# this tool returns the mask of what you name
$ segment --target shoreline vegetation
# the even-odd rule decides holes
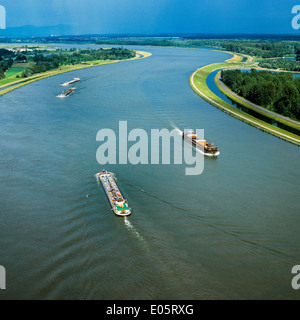
[[[251,57],[247,56],[247,62],[241,62],[246,57],[232,52],[233,58],[227,60],[223,63],[217,63],[202,67],[194,72],[190,77],[190,84],[193,90],[201,97],[209,103],[228,114],[238,119],[263,131],[300,146],[300,137],[297,135],[269,124],[247,113],[236,108],[213,93],[209,88],[206,82],[209,75],[217,70],[225,70],[247,68],[256,68],[258,64],[253,64]],[[237,97],[229,96],[227,91],[223,90],[219,82],[215,80],[217,87],[231,99],[253,110],[253,107],[244,102],[236,101]],[[285,121],[274,116],[275,115],[266,114],[271,120],[284,122]],[[295,126],[298,130],[300,127],[293,124],[287,123],[288,126]],[[261,110],[254,110],[258,112],[264,112]]]
[[[221,71],[225,69],[247,69],[265,70],[271,72],[290,72],[299,73],[300,69],[300,45],[299,41],[265,40],[210,39],[186,39],[183,37],[180,39],[126,39],[102,40],[94,42],[97,44],[111,44],[152,46],[175,47],[201,49],[205,49],[229,53],[234,56],[223,63],[210,65],[199,69],[192,74],[190,78],[190,85],[196,93],[211,104],[225,112],[261,130],[295,144],[300,146],[300,137],[297,132],[300,132],[300,126],[296,121],[275,112],[268,112],[267,108],[256,105],[248,101],[237,95],[232,95],[220,82],[219,75],[215,77],[215,82],[219,90],[235,103],[239,104],[267,118],[272,124],[270,124],[251,115],[237,108],[218,97],[209,89],[206,83],[207,77],[213,72],[219,69]],[[273,123],[282,124],[285,130],[275,126]]]
[[[257,71],[255,68],[250,71],[243,72],[238,69],[236,70],[223,70],[218,73],[218,80],[221,85],[230,95],[248,103],[256,108],[261,109],[280,118],[285,120],[289,123],[294,123],[300,128],[300,77],[295,78],[292,73]]]
[[[300,136],[289,131],[277,127],[253,116],[226,102],[211,91],[208,87],[206,81],[207,77],[212,73],[217,70],[221,72],[223,70],[246,69],[267,70],[271,72],[292,72],[289,70],[278,69],[277,66],[289,66],[285,69],[298,69],[294,73],[299,73],[298,68],[300,59],[300,41],[264,40],[237,40],[223,39],[219,40],[215,39],[210,40],[174,39],[153,39],[149,40],[130,40],[126,39],[122,40],[111,40],[91,41],[93,44],[154,46],[191,48],[201,50],[210,50],[232,54],[231,58],[222,63],[216,63],[200,68],[193,73],[190,78],[190,84],[193,90],[201,97],[214,106],[236,118],[253,126],[261,130],[295,144],[300,146]],[[63,73],[100,65],[149,57],[152,54],[141,51],[136,51],[136,57],[124,60],[87,61],[72,65],[64,65],[57,69],[37,74],[18,80],[13,76],[9,82],[3,82],[0,79],[0,96],[25,85],[45,78]],[[250,102],[235,94],[233,96],[220,81],[218,74],[215,78],[215,83],[218,89],[234,102],[239,104],[264,116],[275,122],[280,123],[298,133],[300,129],[299,125],[280,115],[268,113],[267,110],[260,106],[255,106]],[[39,45],[35,48],[44,54],[46,49],[52,53],[57,51],[44,46],[40,48]],[[289,62],[282,62],[283,59],[295,59],[295,61]]]
[[[1,80],[0,81],[0,97],[10,92],[26,85],[34,82],[40,80],[50,77],[65,73],[79,70],[92,67],[95,67],[108,64],[117,63],[123,61],[127,61],[143,59],[152,56],[152,54],[148,52],[138,50],[134,50],[135,56],[131,58],[127,59],[119,60],[100,60],[88,61],[79,63],[72,65],[62,65],[55,69],[44,72],[39,73],[26,77],[21,78],[17,78],[18,74],[15,74],[14,76]],[[25,68],[21,71],[24,72]],[[19,72],[19,76],[21,75]]]
[[[95,44],[102,45],[108,44],[121,45],[129,45],[152,46],[170,47],[193,48],[206,47],[215,48],[224,51],[228,51],[247,55],[260,57],[264,59],[288,56],[294,57],[298,54],[300,54],[299,48],[300,48],[299,42],[295,41],[269,40],[262,40],[222,39],[194,39],[182,36],[182,37],[155,38],[155,37],[146,39],[144,38],[130,38],[130,37],[122,39],[106,39],[95,41]]]
[[[221,71],[218,71],[218,72],[215,77],[214,81],[218,89],[224,94],[231,100],[236,103],[247,108],[256,112],[268,118],[271,113],[274,117],[271,119],[286,126],[288,126],[296,130],[300,130],[300,121],[299,123],[289,118],[283,116],[274,112],[270,111],[265,108],[258,105],[256,105],[231,91],[222,81],[221,78]]]

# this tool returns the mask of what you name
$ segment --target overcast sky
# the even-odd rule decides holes
[[[293,30],[291,25],[292,15],[292,7],[298,3],[292,0],[161,0],[0,0],[0,4],[6,8],[6,19],[7,27],[17,27],[26,25],[43,26],[52,26],[60,24],[67,24],[72,26],[72,31],[77,34],[90,33],[98,34],[121,33],[147,34],[162,33],[291,33],[300,35],[300,31]]]

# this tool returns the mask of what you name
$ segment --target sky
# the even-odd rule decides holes
[[[26,25],[41,26],[69,25],[72,34],[159,34],[168,33],[172,34],[187,33],[207,33],[284,34],[300,34],[300,30],[294,30],[291,23],[293,18],[292,8],[300,2],[292,0],[160,0],[0,0],[0,4],[6,8],[6,28],[18,27]]]

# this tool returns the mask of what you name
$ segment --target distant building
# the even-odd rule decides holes
[[[31,52],[34,50],[24,47],[18,47],[20,48],[14,48],[10,49],[10,48],[6,50],[8,50],[16,53]]]

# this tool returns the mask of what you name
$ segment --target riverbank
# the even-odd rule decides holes
[[[247,59],[248,62],[243,62],[245,63],[238,62],[238,54],[233,54],[233,58],[230,59],[223,63],[218,63],[209,65],[201,68],[197,70],[191,75],[190,80],[190,84],[192,88],[198,95],[211,104],[221,110],[234,117],[263,131],[295,144],[300,146],[300,138],[299,136],[282,129],[276,127],[263,121],[256,118],[236,108],[223,100],[212,92],[207,85],[206,81],[208,76],[216,70],[256,67],[251,63],[253,59]]]
[[[144,48],[153,53],[152,58],[87,69],[43,80],[0,97],[1,175],[1,235],[1,264],[8,270],[9,290],[1,291],[7,299],[152,299],[298,299],[300,294],[289,286],[291,276],[286,267],[292,261],[298,261],[298,250],[295,244],[300,242],[300,225],[299,150],[296,146],[273,138],[226,115],[208,104],[192,91],[187,81],[191,73],[201,66],[223,61],[232,57],[222,53],[172,48]],[[201,176],[185,177],[185,168],[194,165],[164,165],[161,159],[158,165],[105,165],[106,169],[116,173],[120,187],[133,208],[133,217],[127,220],[114,218],[102,187],[98,185],[93,175],[104,167],[97,162],[96,153],[102,142],[96,141],[96,134],[103,128],[117,129],[119,119],[127,120],[129,129],[141,128],[146,130],[166,128],[205,128],[205,138],[219,147],[222,154],[217,159],[205,158],[205,172]],[[58,83],[73,78],[77,73],[84,73],[84,78],[76,94],[66,99],[57,99],[55,94],[60,92]],[[178,185],[180,180],[180,187],[170,189],[170,185]],[[163,178],[167,183],[156,185]],[[249,267],[241,269],[241,262]],[[115,156],[119,159],[119,147]]]
[[[231,63],[225,62],[223,63],[212,64],[201,68],[197,70],[191,75],[190,80],[190,84],[192,88],[198,95],[211,104],[221,110],[234,117],[259,129],[263,131],[298,145],[300,145],[300,137],[282,129],[274,127],[274,126],[256,118],[234,107],[217,96],[208,88],[206,81],[207,77],[213,72],[220,69],[231,68],[244,67],[246,63]]]
[[[283,124],[284,125],[300,131],[300,123],[297,121],[283,116],[267,109],[261,106],[255,104],[238,95],[232,91],[225,84],[222,80],[221,77],[221,71],[219,71],[215,77],[214,81],[219,90],[223,93],[229,98],[235,102],[247,108],[265,116],[272,120]]]
[[[19,88],[34,82],[50,77],[69,72],[83,69],[93,67],[125,61],[129,61],[143,59],[152,56],[152,54],[148,52],[140,51],[135,51],[136,55],[134,58],[122,60],[112,60],[114,61],[103,60],[93,61],[85,63],[74,65],[65,65],[61,66],[57,69],[48,72],[37,74],[27,78],[23,78],[17,81],[13,80],[2,85],[0,85],[0,96],[1,96]]]

